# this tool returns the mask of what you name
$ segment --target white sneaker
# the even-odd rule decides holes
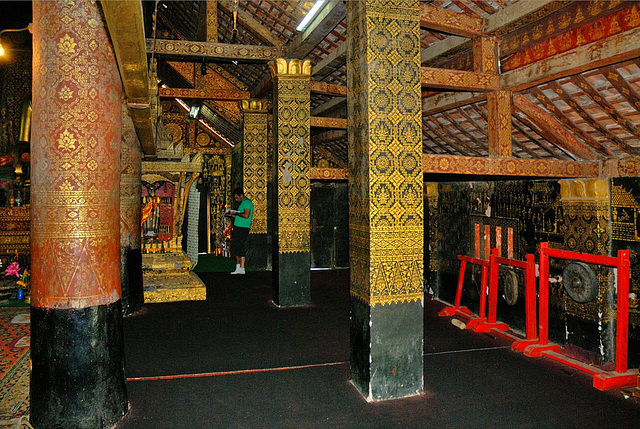
[[[245,273],[245,268],[241,267],[241,268],[236,269],[236,271],[230,273],[233,275],[237,274],[241,274],[244,275]]]
[[[229,274],[238,274],[240,269],[240,265],[238,264],[236,264],[236,267],[234,271]]]

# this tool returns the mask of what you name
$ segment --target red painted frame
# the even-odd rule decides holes
[[[539,248],[540,265],[539,270],[539,323],[538,340],[533,344],[528,344],[523,349],[525,355],[532,357],[543,355],[593,375],[593,386],[600,390],[606,390],[638,386],[638,369],[628,370],[627,365],[628,341],[629,278],[629,250],[618,250],[617,257],[587,254],[557,249],[551,249],[548,242],[541,242]],[[562,355],[562,350],[559,345],[549,344],[548,335],[549,277],[549,257],[561,259],[609,266],[617,269],[617,306],[615,372],[604,371]]]

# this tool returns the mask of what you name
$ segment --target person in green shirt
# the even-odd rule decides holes
[[[231,249],[231,255],[236,258],[236,269],[230,274],[245,274],[245,259],[246,253],[245,244],[248,237],[252,221],[254,210],[254,205],[252,201],[245,196],[242,188],[236,188],[233,192],[233,198],[239,205],[237,210],[228,212],[234,219],[234,226],[232,234]]]

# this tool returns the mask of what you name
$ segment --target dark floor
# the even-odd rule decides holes
[[[532,359],[511,351],[504,342],[489,335],[460,330],[452,325],[449,318],[436,317],[442,304],[436,301],[425,301],[424,394],[418,397],[368,404],[348,381],[349,335],[349,312],[348,275],[346,271],[312,271],[312,307],[280,310],[271,303],[270,273],[250,273],[244,276],[216,273],[200,275],[207,285],[207,301],[147,305],[142,313],[124,319],[127,377],[145,379],[127,382],[131,410],[117,428],[517,428],[548,428],[569,427],[592,428],[640,428],[640,402],[637,398],[626,399],[619,393],[601,392],[594,389],[589,376],[542,358]],[[183,375],[202,374],[196,377],[150,380],[145,377]],[[275,368],[279,371],[237,372]],[[232,374],[215,374],[234,370]]]

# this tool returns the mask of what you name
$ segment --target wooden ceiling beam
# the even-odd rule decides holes
[[[330,0],[322,9],[307,28],[303,31],[298,33],[286,50],[286,57],[303,59],[307,57],[311,51],[323,41],[327,36],[346,16],[346,7],[343,0]]]
[[[331,168],[311,167],[309,170],[309,176],[310,180],[348,180],[348,169]]]
[[[455,156],[433,155],[423,154],[423,173],[501,176],[542,177],[599,177],[602,163],[597,161],[581,161],[517,158],[481,158],[465,156]]]
[[[250,32],[263,41],[279,49],[283,48],[284,42],[273,34],[273,32],[266,27],[245,10],[239,7],[237,10],[237,14],[238,22]],[[227,15],[233,15],[233,5],[231,0],[217,0],[219,5]]]
[[[174,98],[197,99],[208,99],[220,101],[235,101],[252,98],[249,91],[226,90],[209,90],[199,89],[177,88],[159,88],[159,94],[161,98]]]
[[[594,160],[599,158],[592,148],[576,139],[555,117],[532,102],[524,96],[520,94],[513,94],[513,107],[515,111],[523,114],[533,122],[537,127],[537,131],[549,141],[575,156],[584,160]]]
[[[156,134],[156,115],[151,105],[150,83],[144,35],[144,25],[142,5],[140,0],[118,2],[103,2],[102,6],[110,36],[112,41],[120,74],[123,84],[127,102],[130,109],[135,129],[143,152],[147,157],[155,157],[157,149]]]
[[[483,34],[483,30],[485,23],[484,19],[479,17],[451,11],[422,3],[421,8],[420,27],[467,37],[475,37]]]
[[[312,93],[324,94],[325,95],[341,96],[346,97],[347,95],[347,90],[346,86],[340,85],[331,84],[323,82],[311,81],[310,84],[310,89]]]
[[[346,53],[347,43],[343,42],[316,65],[312,67],[312,76],[321,79],[325,77],[346,63]]]
[[[623,61],[640,56],[640,26],[633,29],[574,49],[502,74],[500,80],[502,88],[514,91],[522,91],[560,78],[569,76],[593,69],[608,66]],[[464,93],[446,93],[423,100],[423,114],[431,114],[474,102],[484,98],[478,94]]]
[[[310,119],[310,127],[324,128],[347,129],[347,119],[340,118],[322,117],[318,117],[312,116]]]
[[[334,97],[326,102],[314,108],[311,112],[311,116],[321,116],[322,114],[340,106],[346,103],[346,97]]]
[[[146,43],[147,53],[155,53],[155,55],[205,59],[229,60],[252,61],[271,61],[283,56],[281,50],[275,47],[254,45],[246,45],[206,42],[187,41],[160,39],[147,39]]]
[[[464,91],[477,91],[486,92],[499,89],[500,81],[499,75],[491,73],[474,72],[426,67],[421,67],[421,83],[422,87],[428,87],[444,89],[454,89]]]
[[[485,34],[492,34],[512,25],[554,2],[553,0],[521,0],[502,9],[487,18],[484,30]],[[425,63],[443,55],[449,55],[450,51],[460,49],[466,44],[470,44],[469,39],[457,36],[451,36],[433,44],[422,51],[421,58],[421,63]]]
[[[521,124],[521,118],[512,115],[512,126],[516,128],[524,137],[528,139],[546,152],[550,155],[555,158],[567,159],[570,157],[564,152],[559,150],[550,143],[548,143],[543,137],[541,141],[535,136],[529,133],[524,127],[524,123]],[[536,132],[534,128],[531,132]],[[550,149],[553,148],[554,150]]]
[[[342,130],[330,130],[314,135],[312,135],[311,139],[312,145],[321,145],[337,141],[342,140],[348,137],[347,131]]]

